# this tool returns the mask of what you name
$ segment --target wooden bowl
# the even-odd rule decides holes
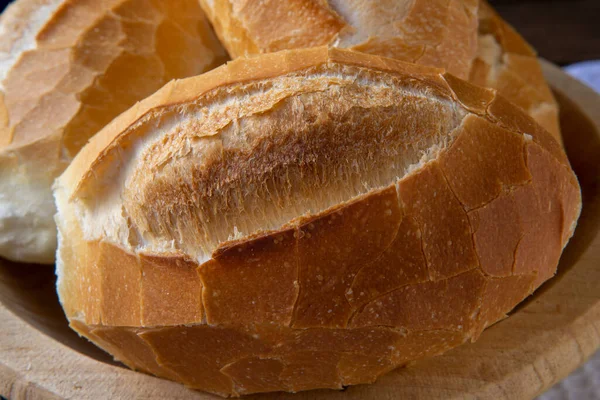
[[[382,377],[375,384],[355,386],[343,391],[320,390],[295,394],[268,394],[261,397],[275,399],[356,399],[463,398],[508,399],[531,398],[543,392],[585,362],[600,346],[600,172],[600,96],[548,63],[544,63],[544,69],[561,105],[561,122],[566,150],[582,186],[584,207],[575,234],[562,256],[557,275],[517,308],[510,317],[486,330],[477,343],[461,346],[441,356],[419,362],[407,368],[398,369]],[[0,260],[0,394],[10,399],[41,398],[114,399],[149,398],[210,399],[216,396],[186,389],[182,385],[128,370],[112,360],[109,356],[70,330],[58,302],[54,286],[54,272],[52,267],[15,264]]]

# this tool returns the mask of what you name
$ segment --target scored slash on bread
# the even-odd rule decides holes
[[[573,232],[581,206],[580,188],[560,145],[530,117],[493,91],[474,86],[440,70],[353,52],[319,47],[239,59],[202,76],[172,82],[116,119],[85,146],[55,185],[59,239],[57,267],[59,297],[73,328],[133,368],[185,383],[190,387],[228,396],[279,390],[296,391],[370,382],[397,366],[444,351],[477,337],[555,273],[559,256]]]

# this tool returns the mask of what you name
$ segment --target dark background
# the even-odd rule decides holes
[[[538,51],[541,56],[560,65],[564,65],[580,61],[600,58],[600,0],[490,0],[503,17],[511,23]],[[11,1],[0,0],[0,11]]]

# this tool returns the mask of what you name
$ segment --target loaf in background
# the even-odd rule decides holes
[[[53,182],[88,139],[119,114],[160,88],[171,79],[195,75],[213,68],[226,60],[225,51],[219,43],[196,0],[16,0],[0,17],[0,256],[16,261],[39,263],[54,263],[56,247],[55,209],[51,188]]]

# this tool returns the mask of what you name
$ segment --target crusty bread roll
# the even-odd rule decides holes
[[[560,254],[574,230],[581,204],[579,185],[560,145],[525,113],[489,89],[482,89],[435,69],[359,53],[318,47],[239,59],[199,77],[175,81],[117,118],[86,144],[55,185],[59,239],[57,267],[59,297],[73,328],[132,368],[184,383],[190,387],[224,395],[331,388],[374,381],[380,374],[416,359],[441,353],[479,335],[554,274]]]
[[[545,79],[535,51],[509,24],[505,22],[485,0],[481,0],[479,11],[479,31],[477,56],[473,62],[469,80],[476,84],[497,89],[504,96],[510,101],[526,110],[538,123],[555,136],[557,140],[561,141],[558,109],[558,105]]]
[[[462,78],[467,78],[477,50],[477,12],[478,0],[325,0],[200,0],[218,35],[232,57],[297,48],[302,48],[328,44],[335,46],[388,57],[410,62],[441,67]]]
[[[534,50],[483,0],[480,5],[478,0],[387,0],[383,1],[353,0],[221,0],[199,0],[231,57],[325,44],[379,55],[415,63],[442,68],[457,76],[482,86],[494,88],[511,101],[520,106],[560,141],[560,129],[558,123],[558,107],[544,78]]]
[[[196,0],[18,0],[7,9],[0,19],[0,256],[17,261],[52,263],[56,249],[56,229],[53,219],[55,209],[51,191],[52,182],[89,138],[120,113],[158,89],[171,79],[195,75],[212,68],[225,60],[225,51],[218,42]]]

